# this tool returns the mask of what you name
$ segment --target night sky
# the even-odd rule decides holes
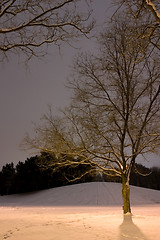
[[[18,60],[18,56],[11,56],[8,62],[4,63],[0,62],[0,141],[0,168],[7,163],[13,162],[16,164],[20,161],[25,161],[27,157],[31,156],[30,154],[19,149],[19,145],[24,137],[26,132],[32,133],[33,123],[31,122],[39,122],[41,115],[47,111],[47,105],[51,104],[56,115],[57,111],[56,108],[62,108],[69,103],[70,94],[69,90],[65,88],[65,84],[70,73],[70,68],[73,56],[78,53],[79,50],[74,49],[67,45],[63,45],[60,55],[59,52],[54,46],[50,47],[50,55],[48,55],[41,61],[37,59],[32,59],[29,63],[28,69]],[[100,27],[104,25],[105,18],[112,13],[112,8],[109,8],[110,5],[108,0],[95,0],[93,6],[94,10],[94,14],[98,20]],[[78,43],[75,44],[80,48],[86,50],[93,50],[95,45],[95,40],[87,40],[83,39]]]
[[[79,49],[74,49],[69,46],[64,44],[62,47],[61,52],[54,46],[50,47],[50,53],[43,60],[33,59],[29,62],[29,66],[26,68],[24,64],[19,60],[18,56],[10,56],[9,61],[4,63],[0,62],[0,110],[1,114],[0,121],[0,168],[5,164],[13,161],[15,164],[19,161],[25,161],[27,157],[30,157],[30,153],[19,150],[19,146],[26,132],[32,133],[33,126],[33,122],[39,122],[40,116],[47,111],[47,105],[51,103],[53,110],[57,115],[57,108],[62,108],[69,103],[70,94],[68,89],[66,89],[65,85],[67,81],[67,78],[70,74],[70,70],[73,56],[78,53]],[[108,7],[109,1],[103,0],[96,1],[93,3],[94,15],[98,20],[97,24],[101,27],[105,21],[105,17],[110,15]],[[77,43],[75,43],[76,48],[87,50],[93,48],[94,48],[94,40],[87,40],[83,38]]]

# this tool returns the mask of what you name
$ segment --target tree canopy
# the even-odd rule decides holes
[[[160,50],[159,40],[160,20],[160,4],[159,0],[149,1],[151,0],[116,0],[112,2],[114,3],[117,8],[117,9],[114,14],[114,15],[119,14],[121,7],[131,18],[132,19],[138,19],[136,20],[140,23],[138,24],[143,26],[144,23],[144,19],[146,22],[146,27],[141,35],[142,36],[138,35],[138,37],[147,38],[151,41],[148,42],[150,43],[159,50]]]

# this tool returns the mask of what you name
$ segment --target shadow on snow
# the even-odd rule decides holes
[[[133,222],[132,217],[132,216],[130,213],[129,215],[125,215],[123,221],[124,222],[120,225],[119,230],[120,228],[120,238],[118,239],[123,240],[148,240],[147,238]]]

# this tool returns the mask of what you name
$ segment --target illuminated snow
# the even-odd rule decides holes
[[[81,184],[57,188],[31,193],[16,195],[4,196],[0,196],[0,239],[21,240],[63,240],[104,240],[122,240],[127,239],[131,240],[136,239],[143,240],[159,240],[160,232],[160,191],[151,190],[137,187],[131,187],[131,201],[133,217],[129,215],[123,218],[122,209],[121,184],[115,183],[87,183],[85,184]]]

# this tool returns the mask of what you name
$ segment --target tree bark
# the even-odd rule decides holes
[[[123,212],[124,214],[131,213],[130,202],[130,189],[129,182],[127,180],[127,176],[123,175],[122,176],[122,189],[123,205]]]

